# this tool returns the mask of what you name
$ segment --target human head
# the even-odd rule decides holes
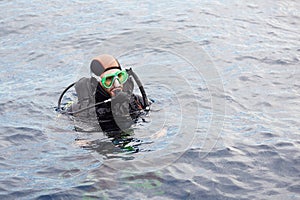
[[[117,59],[110,55],[106,54],[103,54],[93,59],[90,66],[91,71],[97,78],[99,80],[98,78],[102,79],[103,77],[104,76],[108,74],[113,74],[122,69]],[[117,91],[122,91],[123,89],[123,84],[120,83],[118,79],[115,79],[112,86],[108,89],[103,86],[100,80],[100,83],[101,87],[111,96],[115,96]]]

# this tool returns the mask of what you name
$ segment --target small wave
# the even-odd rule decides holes
[[[44,138],[44,135],[42,131],[38,129],[34,128],[24,127],[3,127],[2,130],[3,130],[3,134],[2,137],[3,137],[5,142],[7,143],[8,142],[11,144],[16,145],[20,145],[26,142],[35,142],[40,140]]]
[[[241,61],[249,59],[255,60],[261,63],[264,63],[270,65],[295,65],[299,63],[299,59],[298,58],[288,59],[290,60],[286,59],[274,59],[266,57],[262,58],[260,58],[252,56],[241,56],[234,59],[237,59],[235,60]]]
[[[36,198],[34,199],[38,200],[42,200],[57,199],[81,199],[82,195],[72,194],[72,192],[54,192],[51,194],[46,194],[39,196]]]

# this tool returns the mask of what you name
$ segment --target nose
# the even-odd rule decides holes
[[[114,81],[113,86],[116,87],[120,87],[121,85],[121,84],[118,78],[115,78]]]

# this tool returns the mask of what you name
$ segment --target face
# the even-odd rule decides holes
[[[115,78],[113,84],[112,82],[112,86],[109,88],[105,88],[102,84],[102,82],[100,82],[101,85],[104,90],[112,97],[116,95],[115,91],[116,92],[118,90],[123,90],[123,84],[121,84],[117,78]],[[107,71],[100,75],[102,76],[99,77],[103,78],[105,75],[112,74],[113,74],[121,70],[116,69],[112,69]]]

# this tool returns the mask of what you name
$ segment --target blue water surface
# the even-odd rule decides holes
[[[294,199],[300,199],[300,141],[299,130],[300,106],[299,35],[300,3],[294,0],[272,1],[236,1],[218,0],[157,2],[153,1],[131,1],[127,2],[99,1],[56,1],[14,1],[2,0],[0,4],[1,67],[0,82],[0,199]],[[149,117],[133,126],[135,146],[140,150],[136,153],[120,149],[104,134],[98,131],[90,132],[75,132],[73,120],[56,112],[57,100],[64,88],[84,76],[89,77],[89,64],[92,58],[103,53],[110,53],[117,57],[124,68],[132,67],[139,75],[150,98],[154,100]]]

